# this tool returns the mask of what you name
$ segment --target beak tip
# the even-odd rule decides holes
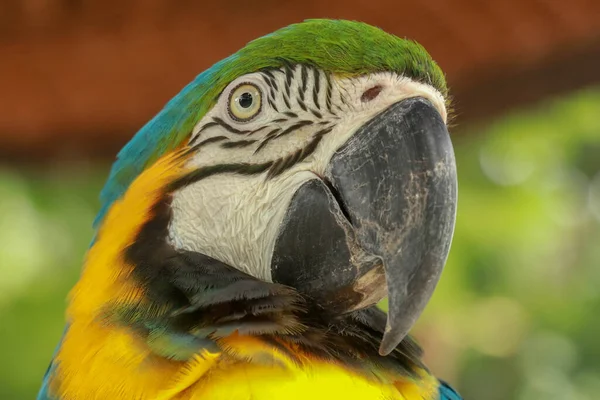
[[[402,340],[405,336],[405,334],[400,334],[397,332],[392,332],[391,326],[387,325],[381,342],[379,348],[379,354],[382,356],[386,356],[390,354],[397,346]]]
[[[386,340],[384,335],[384,338],[381,343],[379,349],[379,355],[384,356],[385,356],[389,355],[395,346],[393,347],[389,345]]]
[[[388,312],[387,320],[385,329],[379,348],[379,354],[383,356],[389,355],[407,335],[412,323],[407,324],[407,320],[400,320],[400,321]]]

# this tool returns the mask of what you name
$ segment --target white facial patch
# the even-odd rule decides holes
[[[172,204],[172,218],[169,228],[169,240],[176,248],[204,253],[263,280],[271,281],[271,258],[280,227],[293,195],[302,184],[324,175],[330,159],[362,125],[395,103],[411,97],[424,97],[430,101],[446,122],[447,115],[443,96],[432,87],[392,73],[380,73],[354,78],[336,78],[313,68],[298,66],[292,69],[284,69],[250,74],[236,79],[222,93],[217,103],[196,126],[190,140],[190,145],[195,146],[196,152],[189,165],[195,168],[212,168],[216,166],[228,166],[239,171],[216,173],[189,185],[174,193]],[[235,121],[228,109],[230,94],[242,84],[250,84],[260,90],[262,103],[258,115],[246,122]],[[375,96],[362,96],[371,88]],[[259,168],[261,172],[251,172]]]

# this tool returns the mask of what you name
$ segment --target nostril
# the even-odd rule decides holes
[[[362,102],[368,102],[374,99],[379,95],[383,88],[382,86],[378,85],[372,87],[368,89],[362,94],[361,99]]]

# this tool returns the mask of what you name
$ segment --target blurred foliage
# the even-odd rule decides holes
[[[472,126],[455,137],[459,179],[459,204],[456,231],[451,256],[437,290],[414,332],[426,349],[426,359],[435,373],[456,385],[466,398],[482,400],[529,399],[594,400],[600,392],[600,319],[596,317],[600,304],[600,92],[597,88],[515,113],[484,128]],[[51,169],[18,170],[7,166],[0,168],[0,317],[0,399],[32,399],[62,332],[66,294],[78,277],[82,258],[92,236],[91,222],[98,207],[97,197],[108,166],[68,166]]]

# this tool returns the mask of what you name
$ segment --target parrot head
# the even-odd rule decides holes
[[[133,238],[127,242],[123,253],[143,291],[143,298],[160,305],[161,299],[202,295],[191,290],[176,293],[166,283],[170,278],[162,267],[175,253],[200,254],[223,263],[257,279],[291,287],[323,312],[340,315],[368,307],[388,296],[389,304],[388,320],[379,352],[386,355],[403,339],[425,307],[437,283],[448,254],[453,233],[457,198],[456,165],[447,127],[447,89],[442,71],[420,45],[391,35],[361,22],[312,20],[286,27],[249,43],[246,47],[202,73],[168,104],[120,152],[101,195],[102,209],[96,221],[97,232],[94,245],[116,233],[107,229],[109,215],[144,178],[147,191],[136,194],[158,199],[148,211],[130,204],[120,215],[144,214]],[[159,169],[150,180],[145,172]]]

